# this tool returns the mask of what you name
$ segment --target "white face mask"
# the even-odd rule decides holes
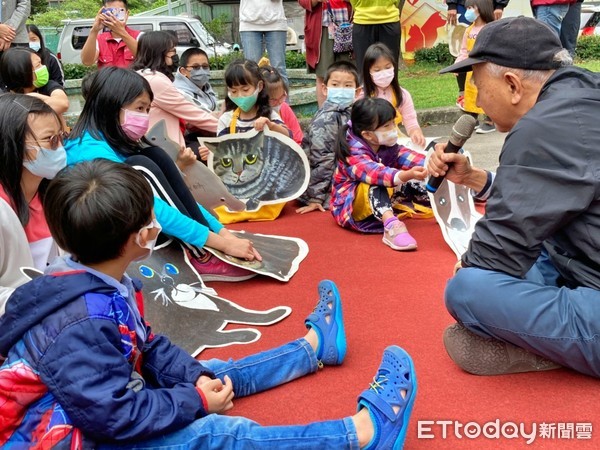
[[[138,233],[135,240],[136,244],[142,248],[148,249],[150,251],[145,255],[134,260],[139,261],[148,259],[151,255],[156,244],[159,235],[162,229],[161,225],[158,222],[154,217],[151,223],[141,228]],[[150,230],[154,228],[156,228],[158,231],[155,238],[151,240],[147,240],[145,245],[141,245],[141,234],[145,229]]]
[[[378,139],[379,145],[386,146],[392,146],[397,144],[398,138],[398,133],[395,129],[391,129],[393,130],[383,132],[381,131],[374,131],[374,133]]]
[[[53,179],[60,170],[66,167],[67,158],[65,148],[60,144],[55,150],[32,146],[33,150],[37,150],[37,155],[35,160],[29,161],[25,160],[23,166],[29,170],[33,174],[42,178]]]

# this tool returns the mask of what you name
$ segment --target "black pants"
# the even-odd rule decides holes
[[[381,42],[387,46],[398,61],[400,54],[400,22],[387,23],[374,25],[366,25],[354,24],[352,37],[355,61],[359,74],[362,73],[364,56],[369,46],[375,43]]]
[[[581,10],[582,2],[570,3],[568,11],[561,24],[560,39],[564,48],[568,50],[572,57],[575,55],[575,51],[581,18]]]
[[[197,222],[208,227],[208,221],[205,219],[189,189],[185,184],[177,167],[173,160],[169,157],[165,151],[159,147],[153,146],[142,149],[141,153],[127,158],[125,162],[134,167],[142,167],[152,173],[153,177],[149,176],[142,171],[154,189],[158,196],[177,209],[183,214],[191,218]],[[182,243],[198,256],[204,255],[204,252],[186,243]]]
[[[373,212],[373,216],[380,221],[383,221],[383,214],[387,211],[393,211],[392,204],[390,196],[386,187],[382,186],[370,186],[368,193],[368,197],[369,203]]]

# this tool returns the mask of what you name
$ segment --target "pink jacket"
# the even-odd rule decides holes
[[[150,128],[163,118],[165,121],[169,138],[181,145],[185,144],[182,132],[180,126],[180,119],[186,123],[200,129],[208,131],[216,134],[217,129],[218,119],[210,113],[198,107],[184,97],[174,86],[167,76],[159,72],[154,72],[148,69],[137,71],[149,82],[154,96],[150,110]]]
[[[301,144],[303,137],[303,133],[297,118],[292,109],[288,104],[284,102],[281,106],[279,113],[281,118],[284,123],[292,133],[292,138],[296,143]]]

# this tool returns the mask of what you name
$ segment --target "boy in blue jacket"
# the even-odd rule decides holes
[[[320,365],[341,365],[347,351],[340,297],[331,280],[319,283],[319,303],[305,321],[308,331],[303,338],[238,361],[197,361],[163,336],[153,334],[136,307],[134,282],[124,273],[130,262],[150,256],[160,229],[152,211],[153,199],[151,188],[143,176],[127,165],[97,159],[64,169],[49,185],[44,202],[46,218],[55,241],[70,254],[49,267],[46,274],[17,289],[7,303],[5,315],[0,319],[0,355],[8,357],[0,369],[0,446],[26,448],[238,448],[397,448],[403,444],[416,393],[416,380],[412,360],[400,347],[388,346],[372,386],[359,396],[359,410],[352,417],[300,426],[263,427],[247,419],[219,415],[233,407],[232,397],[250,395],[316,371]]]

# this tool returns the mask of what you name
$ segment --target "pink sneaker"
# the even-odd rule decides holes
[[[384,228],[384,232],[382,241],[393,249],[395,250],[402,251],[415,250],[417,247],[417,242],[408,232],[404,223],[395,218],[387,220]]]
[[[203,260],[190,256],[190,261],[195,269],[200,275],[203,281],[217,281],[232,282],[243,281],[252,278],[258,274],[229,264],[221,260],[207,251],[207,258]]]

